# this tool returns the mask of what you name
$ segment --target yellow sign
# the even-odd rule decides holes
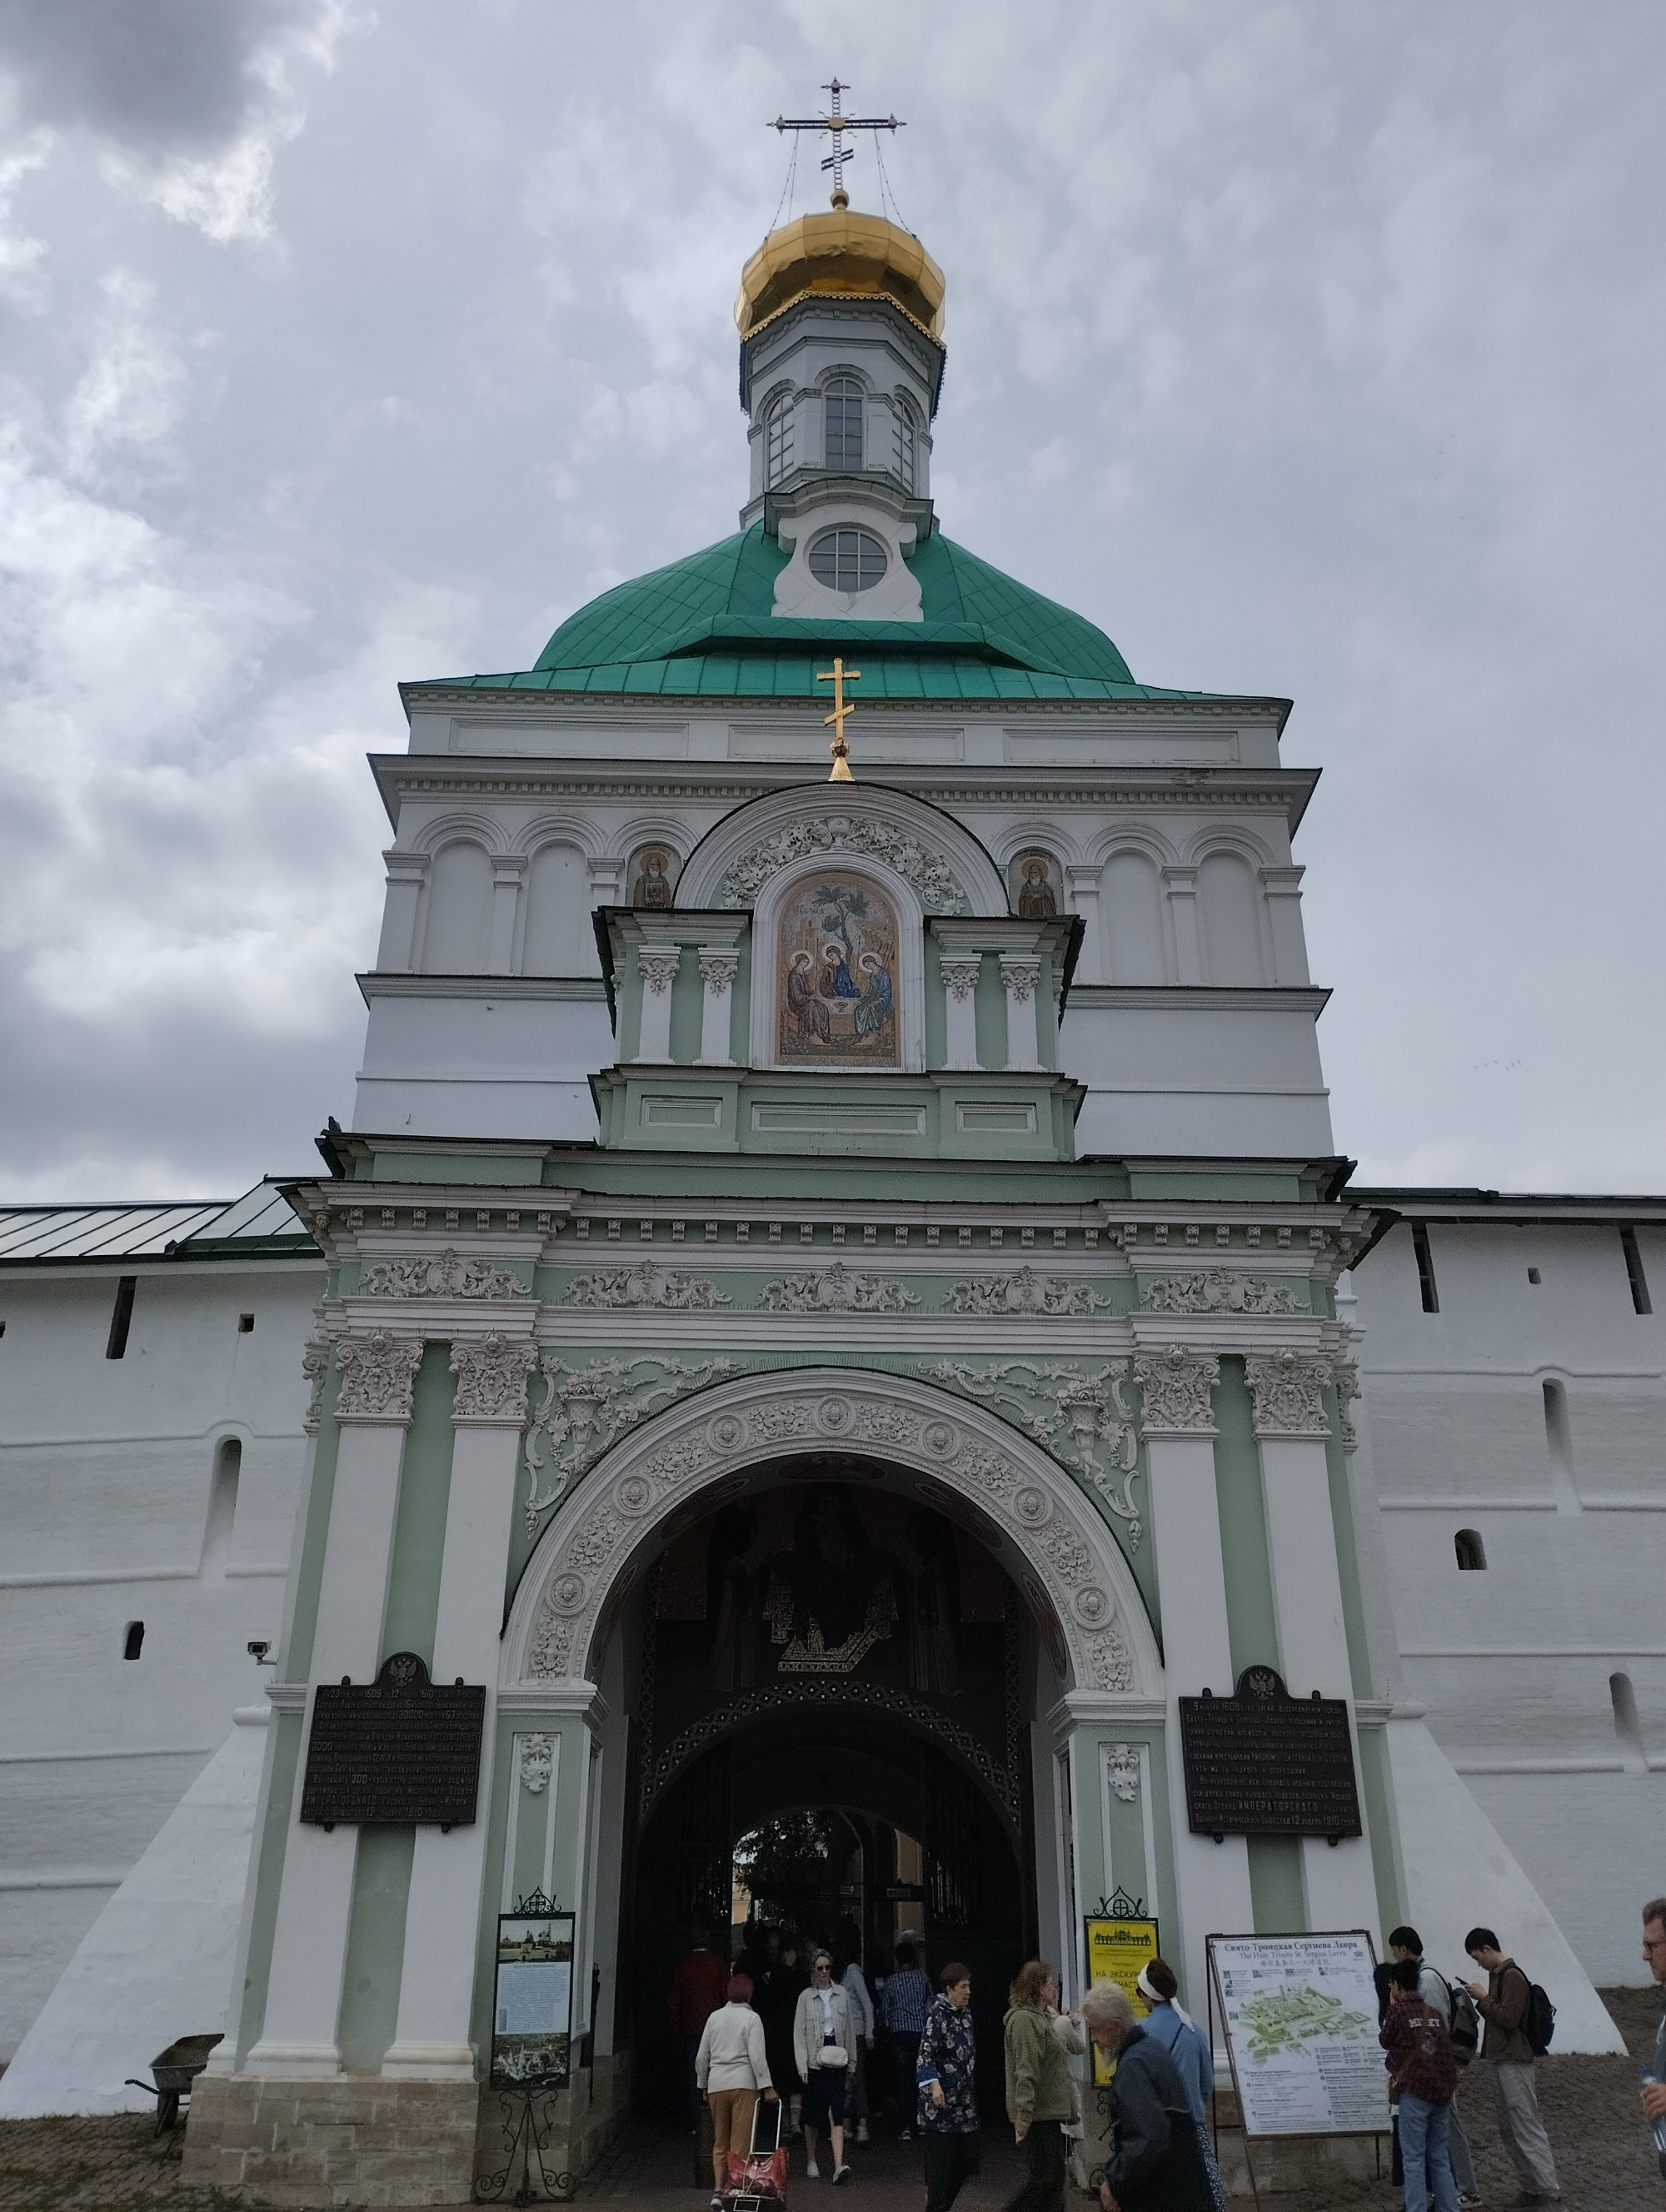
[[[1159,1954],[1158,1924],[1155,1918],[1087,1917],[1085,1921],[1086,1982],[1110,1981],[1122,1987],[1132,1998],[1137,2017],[1142,2017],[1150,2008],[1135,1988],[1138,1977],[1149,1960]],[[1092,2051],[1094,2086],[1104,2087],[1112,2079],[1115,2066],[1096,2045]]]

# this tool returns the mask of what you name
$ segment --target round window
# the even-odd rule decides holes
[[[812,575],[821,584],[842,594],[852,594],[872,587],[882,579],[888,565],[885,545],[872,534],[854,528],[842,528],[824,532],[810,547],[807,558]]]

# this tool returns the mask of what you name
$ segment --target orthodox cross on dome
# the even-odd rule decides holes
[[[830,93],[830,113],[810,118],[789,118],[779,115],[772,126],[781,135],[787,131],[829,131],[832,138],[832,152],[820,162],[824,173],[832,171],[831,205],[837,210],[849,205],[842,178],[843,165],[854,158],[854,148],[845,144],[844,134],[866,130],[892,131],[903,126],[893,114],[885,118],[847,116],[841,111],[841,94],[851,88],[836,77],[823,88]]]
[[[829,781],[854,781],[848,762],[848,747],[844,732],[844,722],[854,708],[844,699],[843,686],[846,682],[860,680],[861,672],[846,669],[841,656],[835,655],[831,670],[816,674],[817,682],[831,682],[835,686],[833,711],[824,718],[824,726],[834,725],[835,734],[829,744],[834,764],[830,772]]]

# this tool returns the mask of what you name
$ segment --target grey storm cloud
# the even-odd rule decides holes
[[[1084,9],[1076,0],[623,0],[606,9],[530,0],[0,0],[0,1195],[214,1195],[307,1163],[325,1117],[350,1118],[388,834],[363,757],[404,744],[399,680],[528,665],[558,620],[595,593],[731,532],[745,483],[729,302],[788,179],[772,117],[806,112],[836,70],[860,106],[907,118],[885,156],[896,200],[946,272],[949,364],[933,461],[938,510],[956,539],[1100,623],[1151,682],[1294,696],[1284,757],[1323,772],[1297,844],[1337,1141],[1371,1180],[1666,1188],[1657,826],[1666,807],[1656,661],[1666,484],[1654,368],[1666,348],[1666,286],[1657,251],[1666,15],[1655,0],[1608,0],[1598,17],[1550,0],[1398,0],[1391,9],[1304,0],[1175,0]],[[858,207],[879,199],[866,143],[849,178]],[[809,204],[806,157],[782,215]]]
[[[24,122],[83,127],[143,150],[213,146],[234,136],[264,91],[250,70],[252,59],[264,46],[316,17],[319,9],[306,0],[0,0],[0,58],[15,78]]]

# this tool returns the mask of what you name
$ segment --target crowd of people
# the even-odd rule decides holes
[[[710,2109],[713,2139],[713,2212],[723,2212],[728,2158],[748,2154],[757,2102],[787,2100],[787,2128],[803,2137],[807,2179],[822,2179],[821,2138],[827,2137],[826,2179],[848,2183],[848,2127],[860,2145],[887,2113],[898,2140],[921,2140],[927,2212],[947,2212],[979,2166],[980,2127],[970,1968],[956,1960],[939,1969],[935,1992],[911,1942],[898,1942],[894,1969],[870,1982],[855,1952],[842,1959],[815,1944],[801,1963],[796,1946],[773,1933],[732,1968],[718,1939],[696,1942],[673,1976],[670,2019],[687,2052],[689,2097]],[[1147,1961],[1135,1987],[1144,2011],[1119,1984],[1092,1984],[1077,2011],[1062,2008],[1055,1970],[1039,1958],[1025,1962],[1011,1984],[1002,2030],[1006,2108],[1025,2173],[1005,2212],[1060,2212],[1073,2172],[1104,2212],[1225,2212],[1225,2195],[1208,2124],[1216,2063],[1207,2041],[1179,2002],[1177,1977],[1161,1958]],[[1394,2174],[1407,2212],[1452,2212],[1482,2203],[1468,2140],[1454,2102],[1462,2069],[1476,2057],[1487,2066],[1499,2140],[1519,2179],[1522,2203],[1555,2203],[1562,2192],[1538,2103],[1534,2066],[1547,2045],[1554,2014],[1543,1993],[1487,1926],[1471,1929],[1464,1942],[1478,1977],[1449,1979],[1426,1959],[1416,1929],[1395,1928],[1377,1974],[1380,2025],[1394,2138]],[[1102,2168],[1087,2174],[1079,2148],[1084,2133],[1080,2088],[1069,2061],[1091,2045],[1113,2065],[1106,2100],[1110,2147]],[[1644,2074],[1640,2109],[1666,2181],[1666,2017]],[[1657,1984],[1666,1985],[1666,1897],[1643,1907],[1644,1958]]]

